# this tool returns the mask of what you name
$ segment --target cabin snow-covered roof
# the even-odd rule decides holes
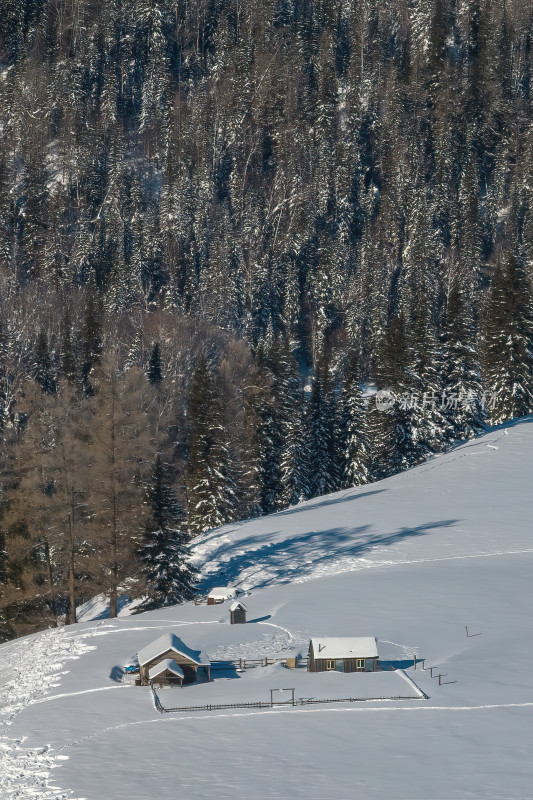
[[[234,611],[238,609],[238,608],[242,608],[246,613],[247,609],[247,608],[245,604],[237,600],[233,602],[232,602],[229,608],[230,611]]]
[[[376,637],[316,637],[311,639],[311,644],[315,659],[338,659],[361,658],[377,658],[378,654]]]
[[[166,659],[150,668],[149,673],[149,678],[153,679],[159,675],[167,670],[171,672],[178,677],[184,678],[183,670],[179,666],[173,659]]]
[[[215,587],[208,592],[208,597],[217,600],[223,600],[232,599],[237,596],[237,590],[232,587]]]
[[[172,633],[166,633],[150,644],[140,650],[138,654],[138,662],[141,667],[171,650],[193,662],[198,665],[206,666],[210,664],[209,657],[201,651],[192,649],[185,644],[179,637]]]

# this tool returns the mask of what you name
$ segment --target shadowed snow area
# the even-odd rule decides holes
[[[532,461],[531,445],[533,441],[532,418],[527,419],[492,432],[416,468],[380,482],[315,499],[267,517],[222,527],[198,539],[195,552],[198,565],[202,567],[206,587],[222,579],[241,588],[256,588],[282,582],[301,581],[343,572],[419,560],[470,556],[533,548],[530,533],[532,519],[522,504],[529,502]]]
[[[532,797],[533,695],[530,589],[533,569],[532,422],[531,418],[492,432],[409,472],[369,486],[320,498],[272,516],[221,528],[195,540],[195,558],[202,571],[204,587],[229,583],[247,589],[248,624],[229,625],[229,602],[214,606],[186,604],[135,616],[105,619],[105,603],[94,601],[92,621],[32,636],[0,646],[0,798],[142,800],[183,795],[192,800],[243,798],[318,800],[330,795],[346,800],[360,795],[370,800],[525,800]],[[120,683],[123,667],[142,648],[166,632],[174,632],[191,648],[205,651],[212,660],[272,658],[306,652],[310,636],[377,636],[381,662],[401,668],[430,698],[422,700],[400,671],[371,674],[307,673],[277,664],[245,670],[213,669],[214,681],[158,691],[164,708],[222,703],[269,702],[271,689],[295,688],[296,698],[362,698],[356,703],[158,714],[149,689]],[[442,680],[413,665],[414,654]]]

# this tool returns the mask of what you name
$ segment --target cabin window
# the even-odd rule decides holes
[[[365,659],[358,658],[357,660],[356,658],[356,669],[364,669],[365,667]]]
[[[326,660],[326,669],[329,670],[335,670],[336,662],[335,660]]]

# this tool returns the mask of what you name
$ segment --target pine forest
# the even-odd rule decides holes
[[[107,596],[114,617],[124,595],[142,598],[141,611],[192,599],[199,578],[188,559],[191,538],[227,522],[275,512],[306,499],[371,482],[414,466],[495,424],[533,413],[533,6],[519,0],[0,0],[0,640],[77,620],[76,608],[99,593]]]

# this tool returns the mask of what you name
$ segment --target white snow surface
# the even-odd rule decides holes
[[[149,671],[149,678],[153,679],[161,674],[167,670],[171,672],[175,675],[182,678],[184,677],[183,671],[179,665],[172,659],[165,659],[152,667]]]
[[[242,798],[266,800],[364,796],[366,800],[523,800],[533,799],[533,625],[530,588],[533,569],[533,418],[528,418],[492,432],[422,466],[379,483],[317,499],[272,516],[221,528],[195,540],[195,558],[202,571],[205,590],[224,581],[247,590],[248,624],[230,626],[227,607],[187,604],[112,620],[99,619],[41,633],[0,646],[0,799],[29,798],[36,800],[146,800],[179,794],[193,800]],[[121,683],[122,668],[141,649],[168,632],[178,636],[192,649],[203,650],[213,660],[305,655],[310,638],[376,635],[383,672],[346,674],[290,670],[278,663],[246,670],[212,668],[213,680],[157,692],[164,708],[270,700],[270,690],[295,689],[296,698],[360,698],[360,702],[158,714],[149,688]],[[290,698],[291,692],[275,691],[275,702]],[[413,667],[413,655],[425,660],[426,669]]]
[[[213,587],[209,592],[208,597],[213,600],[224,601],[235,598],[237,595],[237,590],[232,587]]]
[[[315,659],[339,659],[362,658],[373,658],[378,657],[378,652],[375,637],[318,637],[311,639]]]
[[[138,655],[139,666],[143,666],[154,659],[170,650],[171,650],[189,659],[199,665],[209,665],[209,660],[207,656],[201,652],[190,648],[175,633],[165,633],[153,642],[139,650]]]
[[[240,609],[244,610],[246,613],[247,609],[247,606],[243,603],[239,601],[235,601],[230,604],[229,609],[230,612],[235,610]]]

